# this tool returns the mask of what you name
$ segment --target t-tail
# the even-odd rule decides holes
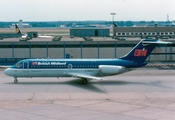
[[[135,63],[141,64],[144,63],[147,58],[151,53],[158,43],[159,44],[171,44],[171,42],[166,42],[159,40],[144,39],[140,41],[128,54],[120,58],[121,59],[125,60],[132,61]]]
[[[15,25],[15,29],[17,34],[22,34],[18,26],[17,25],[16,23]]]

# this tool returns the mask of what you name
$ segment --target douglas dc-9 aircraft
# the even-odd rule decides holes
[[[141,67],[146,65],[145,61],[157,44],[169,44],[172,42],[165,42],[158,40],[150,40],[144,39],[146,40],[141,40],[129,53],[124,56],[117,59],[28,59],[22,60],[17,63],[9,68],[7,68],[4,72],[6,75],[14,77],[14,83],[18,82],[17,78],[22,77],[58,77],[74,77],[81,78],[83,83],[85,84],[91,79],[101,80],[100,76],[107,76],[120,74],[129,71],[134,69],[132,68],[136,68]]]

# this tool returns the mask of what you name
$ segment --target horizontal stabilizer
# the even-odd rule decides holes
[[[172,42],[167,42],[159,40],[143,40],[142,43],[143,45],[154,44],[172,44]]]

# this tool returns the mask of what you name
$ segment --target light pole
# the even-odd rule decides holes
[[[113,13],[109,14],[112,15],[112,21],[114,25],[114,17],[116,14],[117,13]]]
[[[113,36],[115,36],[115,32],[113,31],[115,31],[114,26],[115,25],[114,22],[114,15],[115,17],[116,13],[110,13],[111,16],[112,14],[112,19],[113,25],[112,23],[113,32]]]

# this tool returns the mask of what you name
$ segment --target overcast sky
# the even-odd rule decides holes
[[[113,12],[116,13],[115,20],[118,21],[125,21],[129,20],[138,21],[142,20],[151,21],[151,20],[158,21],[166,21],[167,19],[167,14],[169,14],[169,19],[171,20],[175,20],[175,0],[0,0],[0,21],[19,21],[17,20],[21,19],[24,21],[68,21],[75,20],[73,21],[95,20],[100,20],[111,21],[113,17],[109,14]]]

